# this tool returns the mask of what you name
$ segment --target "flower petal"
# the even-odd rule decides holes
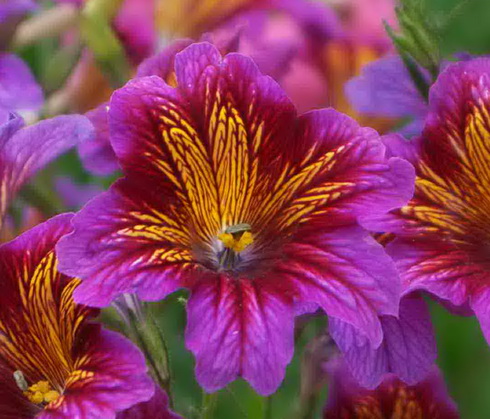
[[[60,417],[73,418],[86,418],[115,419],[117,411],[122,411],[138,403],[149,400],[154,393],[154,385],[150,377],[146,375],[146,364],[142,353],[128,340],[117,333],[101,329],[99,325],[89,325],[84,330],[77,345],[74,349],[75,355],[75,370],[68,376],[65,391],[59,399],[47,406],[39,416],[40,419],[56,419]]]
[[[19,58],[12,54],[0,53],[0,106],[11,111],[19,111],[26,110],[37,111],[43,105],[43,93],[41,87],[35,80],[28,66]]]
[[[284,262],[277,267],[278,273],[289,280],[298,290],[299,300],[316,303],[322,307],[328,315],[353,325],[362,334],[368,337],[373,347],[378,347],[382,340],[382,330],[378,315],[383,314],[397,315],[401,288],[396,270],[393,263],[384,250],[366,231],[356,226],[319,231],[313,227],[310,231],[301,228],[293,241],[283,249]]]
[[[203,279],[193,290],[188,303],[188,323],[186,333],[186,345],[195,355],[197,359],[196,373],[198,381],[208,392],[215,391],[240,376],[247,380],[262,395],[272,394],[284,378],[285,368],[292,358],[294,345],[293,336],[293,312],[291,302],[277,289],[266,287],[247,280],[236,281],[223,275],[219,276],[211,275],[208,279]]]
[[[155,394],[149,401],[140,403],[125,411],[118,414],[116,419],[182,419],[181,417],[173,412],[169,409],[169,402],[167,394],[159,387],[155,385]]]
[[[380,347],[374,349],[368,340],[347,324],[334,319],[329,324],[329,332],[341,349],[344,355],[346,364],[354,378],[364,387],[374,389],[381,383],[385,374],[392,373],[409,385],[413,385],[424,379],[429,372],[437,356],[437,349],[427,304],[418,296],[406,296],[401,300],[399,317],[389,316],[380,317],[384,338]]]
[[[168,217],[157,210],[162,196],[157,187],[151,195],[143,194],[138,187],[124,179],[119,181],[108,191],[91,200],[73,219],[75,232],[62,238],[57,245],[60,270],[72,276],[80,276],[84,279],[75,292],[75,300],[80,303],[101,307],[109,305],[113,299],[122,294],[136,292],[143,300],[159,300],[180,287],[185,285],[187,272],[193,270],[189,263],[192,259],[191,251],[182,242],[182,234],[169,221]],[[104,216],[99,216],[104,211]]]
[[[7,137],[6,133],[2,132],[0,147],[0,182],[4,191],[0,204],[0,216],[3,216],[9,203],[13,196],[26,180],[38,170],[42,168],[65,151],[92,135],[92,127],[88,120],[81,116],[60,116],[18,130],[12,135]]]
[[[442,376],[437,367],[433,366],[427,378],[418,384],[410,386],[402,382],[392,374],[386,375],[380,386],[374,390],[367,390],[357,385],[350,375],[344,363],[338,360],[334,360],[327,367],[332,380],[327,404],[324,411],[323,419],[357,419],[361,417],[367,417],[410,418],[415,417],[437,419],[458,419],[459,415],[455,404],[449,396]]]
[[[363,69],[361,75],[350,80],[345,87],[348,98],[356,111],[373,116],[400,117],[405,117],[409,116],[423,118],[428,110],[424,99],[414,85],[403,62],[398,56],[390,55],[368,64]]]
[[[86,113],[86,116],[94,126],[95,130],[95,134],[87,138],[78,145],[78,152],[83,165],[86,170],[96,175],[105,176],[113,174],[119,167],[114,151],[110,143],[109,134],[108,111],[108,104],[105,103]]]

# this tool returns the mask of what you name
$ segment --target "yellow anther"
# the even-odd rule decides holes
[[[44,394],[44,402],[48,404],[56,400],[60,397],[60,393],[58,391],[52,390]]]
[[[250,231],[246,231],[239,235],[228,233],[223,233],[218,235],[218,239],[222,241],[225,247],[232,249],[233,251],[237,253],[241,252],[247,247],[254,242],[252,233]]]
[[[24,392],[25,396],[34,404],[48,404],[60,397],[60,393],[57,391],[52,389],[48,381],[39,381],[28,388],[28,390]]]
[[[28,393],[28,396],[27,396],[30,401],[35,404],[41,404],[44,400],[44,395],[39,391],[32,393]]]

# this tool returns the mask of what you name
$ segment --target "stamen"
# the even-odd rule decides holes
[[[238,224],[227,228],[224,232],[218,235],[218,239],[222,242],[225,248],[218,256],[220,266],[227,270],[235,270],[241,259],[239,253],[246,249],[254,240],[250,225],[246,224]]]
[[[14,378],[18,386],[23,392],[30,402],[37,405],[46,405],[54,401],[60,397],[60,393],[52,388],[48,381],[42,380],[33,385],[29,387],[25,378],[21,371],[18,370],[14,372]]]
[[[250,225],[244,223],[228,227],[225,232],[218,235],[218,239],[222,241],[225,247],[230,249],[237,253],[240,253],[254,241]]]

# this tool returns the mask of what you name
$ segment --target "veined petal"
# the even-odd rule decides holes
[[[195,354],[197,361],[196,371],[197,379],[206,391],[216,391],[240,376],[248,380],[252,386],[262,395],[269,395],[277,389],[285,374],[285,366],[291,361],[294,346],[293,335],[293,319],[292,300],[277,287],[273,287],[272,277],[268,285],[258,284],[245,280],[238,282],[223,275],[218,277],[213,275],[203,280],[194,287],[188,303],[188,323],[186,333],[187,347]]]
[[[150,398],[153,392],[153,385],[146,373],[146,366],[142,354],[126,339],[114,333],[101,330],[99,326],[88,323],[88,319],[96,314],[95,310],[75,304],[72,297],[73,291],[79,284],[79,280],[66,277],[58,272],[54,246],[59,238],[70,231],[71,214],[64,214],[53,218],[0,247],[0,270],[2,274],[4,290],[0,298],[0,363],[6,374],[0,374],[0,378],[13,392],[13,401],[24,399],[24,406],[37,413],[37,417],[49,419],[80,417],[114,418],[116,412]],[[44,381],[48,383],[51,390],[58,392],[60,396],[46,405],[33,404],[22,393],[21,388],[10,385],[15,371],[20,371],[29,386]],[[9,403],[2,403],[0,414],[4,418],[4,413],[18,408]]]
[[[136,292],[140,298],[147,300],[158,300],[182,286],[186,286],[186,278],[195,269],[188,239],[167,215],[158,210],[163,194],[157,187],[151,195],[142,194],[138,187],[125,179],[121,179],[106,192],[96,197],[87,204],[72,221],[76,232],[62,238],[57,245],[57,252],[60,256],[60,270],[70,275],[93,279],[83,281],[75,292],[75,300],[80,303],[103,307],[109,305],[113,299],[122,294]],[[109,210],[104,217],[98,217],[99,212]],[[97,216],[98,222],[85,224]],[[104,263],[100,265],[93,263],[94,259]],[[89,242],[92,250],[85,248]]]
[[[319,231],[300,229],[290,244],[284,247],[284,262],[278,264],[278,275],[293,283],[299,294],[298,300],[318,303],[328,315],[353,325],[361,333],[368,337],[372,346],[376,348],[382,343],[382,330],[378,315],[383,314],[397,315],[401,288],[394,264],[386,254],[382,246],[375,241],[366,231],[356,226]]]
[[[344,354],[345,362],[351,374],[361,386],[371,389],[376,388],[382,381],[385,374],[392,373],[408,385],[413,385],[425,379],[437,357],[437,349],[429,312],[426,304],[419,296],[405,296],[401,301],[399,316],[381,316],[380,320],[382,325],[383,333],[383,343],[377,348],[373,348],[369,341],[351,326],[333,318],[329,323],[329,332]]]
[[[66,418],[116,418],[116,412],[124,410],[140,402],[148,400],[154,392],[154,386],[149,376],[145,374],[146,369],[145,360],[141,352],[128,340],[117,333],[101,329],[99,325],[92,324],[86,326],[79,336],[79,340],[73,348],[74,354],[74,362],[73,367],[66,379],[63,395],[53,403],[49,404],[39,416],[40,419],[57,419],[61,417]]]

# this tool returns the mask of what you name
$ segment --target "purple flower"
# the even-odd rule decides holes
[[[43,104],[43,93],[41,88],[35,80],[28,66],[19,58],[12,54],[0,53],[0,108],[6,111],[38,111]]]
[[[410,118],[411,122],[402,128],[400,132],[407,136],[418,135],[422,131],[424,120],[428,110],[427,104],[415,86],[405,66],[399,57],[390,55],[368,64],[363,69],[361,75],[350,80],[345,86],[346,94],[355,111],[370,116],[397,118]]]
[[[423,290],[455,306],[470,307],[478,319],[486,339],[490,343],[490,296],[489,221],[490,137],[490,58],[481,58],[449,65],[430,90],[429,111],[424,130],[420,138],[411,142],[392,136],[388,144],[393,154],[407,158],[415,165],[417,173],[415,195],[408,205],[399,210],[364,224],[376,231],[388,231],[396,234],[398,238],[387,246],[387,250],[394,258],[407,291]]]
[[[25,127],[23,119],[16,115],[0,108],[0,182],[2,194],[0,198],[0,219],[2,219],[12,198],[24,183],[37,171],[45,166],[54,159],[78,143],[87,139],[93,133],[93,128],[89,121],[83,116],[61,116],[51,119],[42,121],[34,125]]]
[[[436,366],[432,366],[431,370],[426,379],[415,385],[407,385],[392,374],[385,375],[381,384],[375,390],[368,390],[361,387],[353,380],[345,366],[340,360],[333,360],[327,366],[331,381],[328,401],[324,411],[323,419],[391,418],[395,419],[408,418],[458,419],[459,415],[455,404],[449,396],[442,376]]]
[[[154,392],[154,384],[147,375],[144,357],[129,341],[116,333],[104,330],[98,325],[89,321],[98,311],[75,304],[72,295],[80,281],[58,273],[54,247],[59,238],[70,231],[70,213],[53,218],[0,247],[0,269],[2,280],[2,293],[0,297],[0,332],[2,339],[0,350],[0,417],[51,419],[93,417],[104,419],[114,419],[117,412],[149,399]]]
[[[186,342],[197,358],[197,378],[207,391],[214,391],[241,375],[261,394],[271,394],[278,386],[293,352],[293,323],[296,307],[305,303],[318,305],[329,315],[356,326],[377,347],[383,340],[379,314],[396,315],[400,291],[396,270],[380,245],[356,223],[359,216],[382,214],[405,203],[413,194],[413,167],[399,158],[386,159],[384,146],[374,130],[359,127],[353,120],[331,109],[311,112],[298,118],[291,102],[272,79],[262,75],[250,59],[239,54],[228,54],[223,60],[215,46],[205,43],[192,45],[175,57],[176,89],[155,76],[138,78],[113,94],[109,109],[110,139],[125,176],[99,197],[93,199],[74,219],[75,231],[60,241],[58,249],[62,271],[84,279],[75,296],[77,302],[103,307],[123,293],[136,293],[142,300],[159,300],[181,287],[190,288]]]

